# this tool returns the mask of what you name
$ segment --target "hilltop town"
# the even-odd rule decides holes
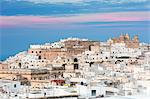
[[[51,43],[47,43],[40,45],[30,45],[29,50],[25,51],[19,53],[14,56],[11,56],[4,61],[0,62],[0,99],[23,99],[27,98],[31,99],[52,98],[71,98],[75,99],[80,98],[102,98],[132,96],[141,95],[146,96],[150,96],[150,44],[140,42],[138,36],[134,36],[132,39],[126,32],[126,34],[122,34],[117,38],[112,38],[104,42],[90,40],[86,39],[72,38],[63,39],[57,42]]]

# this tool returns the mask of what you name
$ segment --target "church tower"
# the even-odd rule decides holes
[[[122,32],[119,39],[120,43],[124,43],[124,36]]]
[[[126,33],[125,38],[126,41],[130,41],[130,37],[129,37],[128,33]]]
[[[137,35],[135,36],[134,36],[133,40],[133,44],[134,48],[138,48],[139,46],[139,40]]]
[[[139,43],[138,35],[136,35],[135,37],[134,35],[133,41],[137,43]]]

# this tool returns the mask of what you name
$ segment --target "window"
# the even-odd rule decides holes
[[[41,56],[37,57],[40,59],[41,59]]]
[[[16,88],[16,84],[14,84],[14,88]]]
[[[38,52],[41,53],[41,51]]]
[[[30,52],[33,53],[34,53],[34,51]]]
[[[44,96],[46,96],[46,93],[44,93]]]
[[[94,62],[90,62],[89,65],[91,67],[93,63]]]
[[[75,57],[74,62],[78,62],[78,59],[76,58]]]
[[[89,51],[91,51],[91,44],[89,47]]]
[[[42,77],[39,77],[39,80],[42,80]]]
[[[65,70],[65,65],[67,64],[62,64],[63,70]]]
[[[81,81],[81,85],[84,85],[83,81],[82,83]]]
[[[96,96],[96,90],[91,90],[91,92],[92,96]]]
[[[77,69],[78,69],[78,64],[74,64],[74,70]]]
[[[21,63],[18,64],[19,68],[21,68]]]

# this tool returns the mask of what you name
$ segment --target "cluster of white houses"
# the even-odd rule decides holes
[[[135,95],[139,94],[144,95],[150,95],[150,45],[145,43],[139,43],[138,36],[135,36],[132,41],[128,34],[124,35],[123,34],[118,38],[110,39],[106,42],[93,41],[85,39],[73,38],[64,39],[54,43],[48,43],[41,45],[30,45],[28,51],[21,52],[15,56],[11,57],[0,63],[0,97],[6,97],[4,98],[13,97],[20,99],[23,98],[62,98],[66,97],[83,98],[93,98],[113,96],[118,96]]]

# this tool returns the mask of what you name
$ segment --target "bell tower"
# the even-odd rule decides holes
[[[124,36],[122,32],[119,39],[120,41],[120,43],[124,43]]]
[[[135,37],[134,35],[133,41],[137,43],[139,42],[138,35],[136,35]]]
[[[130,38],[127,32],[125,36],[126,41],[130,41]]]
[[[135,37],[134,35],[133,42],[133,46],[136,48],[140,47],[139,46],[139,42],[138,35],[136,35]]]

